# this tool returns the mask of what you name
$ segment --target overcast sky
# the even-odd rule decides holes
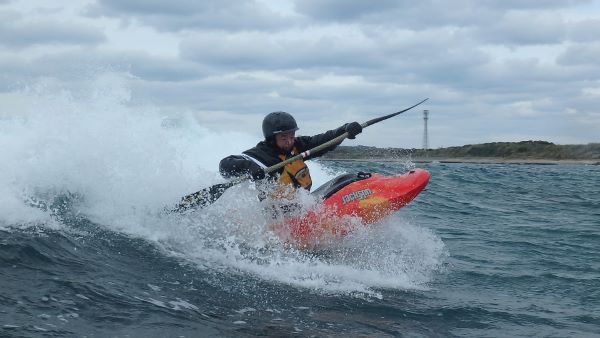
[[[0,105],[5,115],[10,114],[13,95],[32,83],[49,78],[68,87],[104,72],[123,73],[132,96],[130,105],[153,106],[168,116],[192,112],[202,124],[215,131],[234,130],[261,137],[260,126],[263,115],[276,110],[288,111],[297,118],[302,134],[314,134],[356,119],[360,122],[405,108],[429,96],[429,101],[419,108],[366,129],[356,140],[348,143],[387,147],[421,147],[423,139],[422,109],[430,110],[429,141],[430,148],[497,141],[544,140],[562,144],[600,142],[600,1],[578,0],[450,0],[446,1],[366,0],[86,0],[0,0]]]

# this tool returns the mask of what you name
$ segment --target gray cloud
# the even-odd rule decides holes
[[[231,71],[250,71],[267,70],[280,72],[299,69],[328,74],[359,76],[369,81],[392,83],[405,83],[422,81],[458,85],[468,85],[477,69],[490,61],[490,56],[479,50],[470,42],[464,42],[464,34],[441,29],[426,31],[416,34],[404,31],[384,30],[371,29],[367,31],[340,32],[323,35],[291,38],[287,36],[261,33],[211,34],[198,35],[181,43],[181,54],[184,59],[196,62],[206,66]]]
[[[572,23],[569,30],[569,36],[570,40],[579,42],[583,42],[600,41],[600,34],[597,32],[600,32],[600,19],[595,19],[591,20],[586,20],[579,22]]]
[[[583,4],[588,4],[590,0],[576,0],[504,1],[458,0],[446,3],[430,0],[417,2],[384,0],[371,2],[338,0],[296,0],[296,11],[315,21],[325,23],[333,21],[345,24],[361,24],[365,27],[374,26],[395,29],[401,28],[421,32],[437,27],[448,27],[469,32],[468,38],[480,43],[499,44],[510,46],[547,44],[560,44],[569,37],[576,40],[587,39],[596,39],[596,22],[578,23],[573,24],[565,21],[557,10]],[[569,25],[575,25],[571,30]]]
[[[324,1],[312,0],[295,0],[297,12],[312,20],[321,23],[333,22],[358,24],[419,30],[443,26],[467,27],[472,25],[493,22],[494,18],[502,14],[469,0],[456,0],[451,3],[441,3],[429,0],[414,2],[404,0],[400,1],[383,0],[366,2],[353,0],[349,1],[339,0],[328,0]]]
[[[212,70],[197,64],[173,58],[154,57],[141,53],[122,53],[124,54],[114,55],[110,57],[111,62],[125,66],[131,74],[144,80],[153,81],[178,82],[194,80],[207,76],[215,72]]]
[[[72,83],[70,87],[77,88],[78,84],[86,82],[104,72],[115,72],[128,73],[138,82],[162,82],[177,87],[178,83],[189,81],[198,80],[208,76],[214,72],[196,64],[172,58],[158,57],[139,52],[103,52],[98,50],[91,52],[87,48],[67,51],[50,53],[30,59],[26,59],[13,56],[0,56],[0,91],[9,91],[29,84],[41,78],[54,78],[67,83]]]
[[[66,45],[70,44],[95,45],[104,42],[106,38],[102,32],[95,28],[85,25],[61,22],[49,20],[28,20],[20,14],[13,12],[2,11],[0,14],[0,44],[5,46],[22,47],[41,44],[55,44]]]
[[[550,44],[557,44],[562,42],[566,37],[566,26],[561,16],[555,13],[541,13],[522,11],[513,11],[508,13],[500,19],[487,25],[480,27],[477,34],[480,40],[488,42],[509,45]]]
[[[297,112],[308,121],[320,119],[326,111],[344,112],[348,115],[391,111],[405,103],[427,96],[432,97],[431,109],[454,116],[446,121],[441,115],[437,117],[440,123],[471,125],[492,123],[499,130],[495,137],[500,139],[504,129],[510,130],[509,124],[530,115],[539,118],[545,114],[558,114],[573,105],[585,111],[584,103],[575,100],[580,94],[581,80],[594,75],[594,68],[567,67],[543,63],[533,57],[518,56],[499,62],[491,55],[478,49],[477,44],[468,39],[469,31],[457,31],[438,29],[395,36],[394,32],[372,30],[354,33],[354,39],[347,39],[347,35],[323,34],[324,36],[291,37],[263,33],[199,34],[182,42],[181,53],[186,61],[171,60],[170,66],[186,72],[185,62],[204,70],[186,78],[180,83],[170,83],[150,74],[165,65],[164,60],[135,59],[137,64],[144,64],[148,74],[131,67],[141,78],[133,84],[134,98],[176,110],[182,107],[199,111],[219,111],[224,109],[235,114],[253,114],[258,116],[272,110],[282,109]],[[495,115],[487,120],[470,114],[482,114],[483,110]],[[535,133],[523,129],[522,134]]]
[[[441,2],[433,0],[426,0],[417,2],[404,0],[376,0],[367,2],[360,0],[295,0],[295,7],[298,12],[314,20],[327,22],[332,21],[346,22],[351,21],[355,23],[359,22],[367,24],[392,25],[398,27],[422,27],[419,22],[428,27],[449,25],[458,26],[466,26],[478,23],[494,23],[492,19],[501,17],[507,12],[517,10],[544,10],[570,7],[574,5],[590,3],[590,0],[541,0],[535,1],[509,0],[455,0],[451,2]]]
[[[404,1],[390,0],[360,1],[327,0],[300,0],[295,2],[295,7],[298,12],[314,19],[327,21],[331,20],[340,21],[346,21],[359,19],[380,13],[384,13],[390,10],[396,10],[410,4]]]
[[[567,66],[573,66],[590,65],[597,66],[600,59],[600,43],[596,42],[597,43],[587,43],[575,44],[568,47],[565,52],[560,55],[557,60],[559,64]]]
[[[172,1],[168,2],[157,0],[144,1],[132,0],[98,0],[98,2],[88,8],[87,15],[94,17],[101,16],[115,17],[129,20],[133,17],[145,24],[153,27],[160,31],[174,31],[198,29],[221,30],[264,30],[277,28],[289,24],[289,18],[284,18],[253,0],[205,0],[201,1],[187,0]]]
[[[467,2],[489,8],[498,9],[550,9],[567,8],[577,5],[588,4],[594,0],[469,0]]]
[[[188,111],[211,121],[211,126],[259,133],[258,125],[243,124],[229,125],[232,120],[248,121],[275,110],[286,110],[295,114],[302,123],[302,133],[318,132],[342,122],[365,119],[396,111],[425,97],[431,97],[425,108],[431,110],[432,145],[454,145],[486,141],[540,138],[552,141],[597,140],[600,67],[597,62],[600,49],[596,35],[600,19],[579,20],[555,9],[582,3],[586,1],[491,1],[458,0],[441,7],[440,2],[372,1],[367,8],[364,1],[296,1],[296,14],[275,14],[257,1],[191,1],[159,2],[101,0],[87,11],[87,17],[80,17],[74,22],[111,23],[130,20],[106,37],[101,32],[82,26],[50,21],[27,21],[28,13],[0,12],[0,43],[7,47],[0,55],[0,90],[9,90],[45,77],[56,79],[70,88],[83,88],[90,78],[108,72],[122,72],[132,95],[131,104],[150,104],[172,113]],[[361,135],[359,143],[385,146],[419,146],[422,120],[417,110],[393,123],[378,125],[377,132]],[[112,35],[134,28],[130,35],[152,41],[139,24],[155,27],[153,35],[172,47],[174,39],[181,39],[179,50],[166,51],[168,57],[111,45]],[[38,44],[64,44],[69,48],[50,48],[42,54],[22,48]],[[148,52],[162,53],[156,45],[148,45]],[[39,10],[32,17],[45,17]],[[144,50],[143,40],[135,47]],[[61,9],[52,16],[68,12]]]
[[[337,36],[305,37],[289,37],[285,35],[276,35],[261,33],[246,32],[226,35],[222,34],[200,34],[183,41],[180,47],[182,58],[217,67],[240,70],[265,69],[288,69],[322,67],[339,68],[354,67],[360,68],[377,66],[385,61],[379,59],[376,49],[370,48],[369,41],[354,41],[350,38]]]

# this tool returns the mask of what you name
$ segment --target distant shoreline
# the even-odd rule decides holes
[[[321,158],[320,161],[338,161],[361,162],[368,162],[372,161],[385,162],[401,162],[407,159],[415,163],[462,163],[485,164],[522,164],[545,165],[600,165],[600,161],[596,160],[585,160],[567,159],[563,160],[541,159],[516,159],[494,158],[445,158],[429,157],[425,158],[421,157],[394,158]]]
[[[432,149],[379,148],[368,146],[345,146],[341,145],[333,152],[327,153],[322,160],[379,161],[405,161],[409,159],[414,163],[463,163],[486,164],[524,164],[547,165],[600,165],[600,143],[590,143],[583,145],[558,145],[544,141],[522,141],[518,142],[497,142]]]

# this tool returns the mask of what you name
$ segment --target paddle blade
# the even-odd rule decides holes
[[[371,125],[382,121],[398,115],[412,109],[428,100],[430,98],[426,98],[410,107],[404,109],[398,112],[387,115],[377,118],[368,121],[360,125],[364,128]]]
[[[190,209],[201,208],[205,207],[215,202],[227,189],[233,185],[231,181],[227,183],[217,184],[194,193],[186,196],[182,198],[180,202],[173,210],[175,212],[182,212]]]

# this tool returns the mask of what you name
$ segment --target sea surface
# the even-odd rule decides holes
[[[266,222],[250,185],[235,187],[209,208],[183,215],[169,215],[154,203],[118,205],[139,195],[118,190],[119,178],[113,175],[106,191],[116,193],[113,200],[97,192],[107,185],[77,184],[69,180],[18,185],[22,206],[13,200],[11,209],[4,208],[0,220],[0,337],[12,337],[352,337],[600,337],[600,166],[576,165],[444,164],[414,164],[408,158],[397,161],[311,162],[317,179],[323,181],[343,172],[367,171],[395,175],[417,166],[431,171],[430,184],[412,203],[369,229],[360,230],[323,251],[307,252],[286,248],[265,229]],[[23,177],[15,174],[9,182],[21,182]]]
[[[223,181],[216,169],[221,157],[237,154],[259,141],[260,133],[220,132],[192,112],[174,112],[136,100],[126,77],[102,71],[97,77],[64,82],[47,78],[11,94],[20,110],[0,112],[0,337],[532,337],[600,337],[600,166],[411,163],[410,154],[391,162],[308,161],[315,188],[341,173],[363,171],[397,175],[417,166],[431,171],[430,185],[407,206],[371,227],[361,228],[315,252],[290,249],[268,230],[269,220],[252,184],[244,183],[230,189],[210,207],[184,214],[167,213],[185,195]],[[308,209],[317,203],[307,194],[300,194],[297,204]],[[402,123],[403,115],[384,123]],[[372,125],[363,133],[376,133],[378,127]],[[323,130],[339,126],[335,120]]]

